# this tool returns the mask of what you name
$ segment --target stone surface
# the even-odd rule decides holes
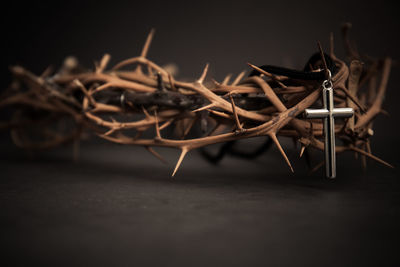
[[[287,266],[388,266],[400,263],[398,252],[400,201],[400,184],[393,171],[375,165],[369,173],[362,173],[359,166],[354,167],[354,160],[339,159],[338,179],[334,180],[325,179],[323,171],[310,176],[298,166],[299,172],[292,176],[275,149],[253,162],[229,158],[223,160],[220,167],[212,166],[200,159],[197,153],[189,154],[175,178],[169,177],[173,164],[166,166],[151,158],[144,149],[103,145],[85,147],[79,163],[69,160],[69,149],[43,153],[30,160],[15,149],[1,158],[0,201],[1,218],[0,222],[2,259],[16,266],[36,265],[41,266],[272,266],[280,265]],[[178,157],[177,153],[161,151],[171,163]]]

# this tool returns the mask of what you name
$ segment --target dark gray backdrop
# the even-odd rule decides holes
[[[371,161],[367,172],[361,171],[360,162],[351,155],[339,157],[339,178],[334,181],[323,180],[321,171],[310,177],[293,149],[287,148],[297,173],[291,176],[275,149],[254,162],[227,159],[218,167],[209,166],[194,152],[185,161],[175,180],[168,178],[177,156],[175,152],[163,151],[170,163],[167,167],[152,159],[140,149],[102,144],[83,145],[81,162],[71,162],[70,147],[31,156],[11,146],[8,134],[2,132],[0,172],[1,243],[7,259],[13,265],[35,264],[56,266],[65,265],[181,265],[312,265],[321,266],[398,265],[399,185],[396,172]],[[352,36],[361,52],[376,57],[390,56],[395,60],[384,106],[391,116],[377,118],[371,146],[375,154],[398,167],[399,129],[398,106],[399,60],[398,11],[390,1],[278,1],[124,1],[89,2],[57,1],[51,3],[13,3],[2,9],[2,53],[1,86],[5,87],[10,81],[8,65],[20,64],[40,74],[50,63],[57,67],[67,55],[76,55],[84,65],[90,66],[106,52],[112,55],[111,64],[138,54],[150,29],[155,27],[156,33],[149,54],[150,58],[161,65],[173,62],[179,66],[181,77],[196,79],[207,62],[211,64],[210,75],[218,80],[228,73],[238,73],[247,68],[245,63],[283,65],[288,67],[301,68],[310,55],[315,52],[318,39],[327,50],[329,33],[335,33],[337,56],[344,58],[339,28],[343,22],[353,22]]]

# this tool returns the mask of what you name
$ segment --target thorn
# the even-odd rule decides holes
[[[145,146],[146,150],[148,151],[163,163],[166,164],[167,164],[167,161],[157,152],[151,147],[149,146]]]
[[[292,172],[293,174],[294,172],[293,168],[289,160],[279,142],[279,141],[276,136],[275,133],[270,133],[269,135],[274,142],[278,148],[280,152],[284,158],[287,164]]]
[[[262,74],[266,75],[267,77],[271,77],[271,79],[274,75],[260,68],[255,65],[248,62],[247,61],[247,65],[248,65],[255,70],[256,70]]]
[[[325,57],[320,41],[317,41],[318,48],[320,53],[324,68],[325,76],[325,77],[328,81],[329,77],[328,68]]]
[[[173,178],[179,168],[184,158],[188,151],[189,150],[185,147],[182,147],[182,150],[179,158],[176,165],[172,175]]]
[[[115,132],[116,130],[116,128],[111,128],[111,129],[107,131],[107,132],[102,135],[107,136],[108,136]]]
[[[389,112],[383,109],[380,109],[379,112],[384,115],[388,117],[390,117],[390,116]]]
[[[96,69],[96,73],[100,73],[104,71],[107,66],[109,62],[111,57],[110,55],[106,53],[106,54],[103,55],[102,59],[101,59],[99,64],[97,64]]]
[[[233,112],[236,125],[237,130],[241,132],[245,131],[244,130],[241,125],[239,120],[238,113],[237,115],[235,104],[233,99],[232,94],[229,94],[230,102],[231,100],[232,112]]]
[[[303,155],[306,148],[306,147],[307,146],[303,145],[302,144],[300,152],[300,157],[299,155],[300,159]]]
[[[146,107],[142,106],[142,110],[148,120],[149,118],[150,120],[151,116],[145,108]]]
[[[157,111],[156,110],[154,111],[155,123],[157,138],[160,139],[161,139],[161,135],[158,121]]]
[[[203,83],[208,71],[209,65],[208,63],[207,63],[200,77],[197,81],[197,82],[201,84]]]
[[[97,87],[91,92],[96,93],[98,92],[106,89],[113,86],[113,83],[109,82],[107,82]]]
[[[50,76],[50,75],[53,71],[54,70],[53,65],[52,67],[51,65],[47,67],[39,77],[41,78],[45,78],[49,76]]]
[[[141,53],[141,57],[146,57],[151,43],[154,35],[155,30],[153,27],[147,37],[146,41],[144,45]]]
[[[135,73],[139,75],[143,75],[142,65],[141,67],[141,65],[137,65],[134,71]]]
[[[228,74],[224,79],[222,82],[222,85],[227,85],[229,81],[231,78],[232,74]]]
[[[170,84],[172,90],[174,91],[178,91],[176,87],[174,82],[173,81],[172,75],[168,72],[168,77]]]
[[[247,71],[242,71],[236,78],[232,83],[231,85],[233,85],[233,86],[238,84],[244,76],[246,72]]]
[[[211,80],[214,84],[216,87],[220,87],[221,85],[219,82],[212,78]]]
[[[311,174],[315,172],[322,167],[325,163],[325,161],[321,161],[321,162],[317,164],[314,168],[310,170],[309,174]]]
[[[250,63],[247,63],[250,67],[256,70],[262,74],[264,74],[266,76],[271,78],[275,81],[283,88],[287,88],[287,86],[281,82],[277,76],[266,71]]]
[[[186,136],[190,131],[197,120],[197,115],[196,117],[192,119],[189,123],[189,124],[184,131],[182,139],[186,137]]]
[[[372,152],[369,139],[367,139],[366,144],[366,148],[368,153],[372,154]]]
[[[393,168],[394,168],[394,166],[381,159],[374,155],[363,150],[353,146],[353,147],[349,148],[352,150],[368,157],[388,167]]]
[[[171,119],[170,119],[161,125],[159,129],[162,130],[170,125],[174,120],[172,117]]]
[[[192,111],[193,112],[200,112],[200,111],[208,109],[213,107],[217,105],[214,103],[209,104],[207,105]]]
[[[361,158],[363,171],[366,171],[367,167],[366,155],[365,157],[365,155],[361,155]],[[367,150],[367,146],[365,142],[363,145],[365,150]]]
[[[238,90],[230,90],[230,91],[223,95],[222,97],[228,97],[230,95],[234,95],[238,93]]]
[[[340,91],[341,90],[345,93],[348,98],[359,107],[361,111],[365,113],[366,111],[366,110],[362,104],[361,106],[361,103],[348,91],[349,90],[343,87],[340,87]]]

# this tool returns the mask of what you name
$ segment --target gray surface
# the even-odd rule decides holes
[[[98,145],[99,147],[86,147],[80,161],[75,163],[67,157],[69,150],[42,154],[30,160],[12,151],[1,162],[1,173],[6,173],[0,180],[1,240],[3,255],[16,266],[36,265],[43,266],[218,266],[356,266],[390,266],[400,263],[398,252],[400,199],[399,183],[393,171],[375,166],[368,174],[363,174],[358,166],[352,170],[339,157],[339,179],[332,181],[323,178],[323,171],[308,177],[303,169],[291,176],[275,149],[254,162],[231,159],[224,160],[220,167],[214,167],[201,160],[196,153],[190,154],[175,179],[168,177],[173,166],[166,166],[151,158],[141,149],[113,146]],[[177,158],[176,154],[163,151],[171,163]]]

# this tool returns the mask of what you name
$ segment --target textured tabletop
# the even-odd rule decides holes
[[[144,149],[101,144],[94,146],[86,146],[78,163],[70,160],[70,148],[37,155],[31,160],[20,151],[11,150],[7,157],[1,155],[0,168],[1,251],[11,266],[24,266],[28,263],[43,266],[179,266],[261,266],[272,265],[343,266],[391,264],[399,263],[398,249],[400,214],[400,183],[394,171],[378,166],[365,173],[349,159],[339,157],[338,179],[334,180],[325,179],[322,170],[309,177],[298,161],[299,173],[292,175],[278,156],[278,151],[274,150],[252,162],[229,158],[223,160],[219,166],[209,165],[195,152],[185,162],[176,178],[169,177],[173,164],[166,166],[147,155]],[[178,156],[175,152],[162,151],[170,161]]]

